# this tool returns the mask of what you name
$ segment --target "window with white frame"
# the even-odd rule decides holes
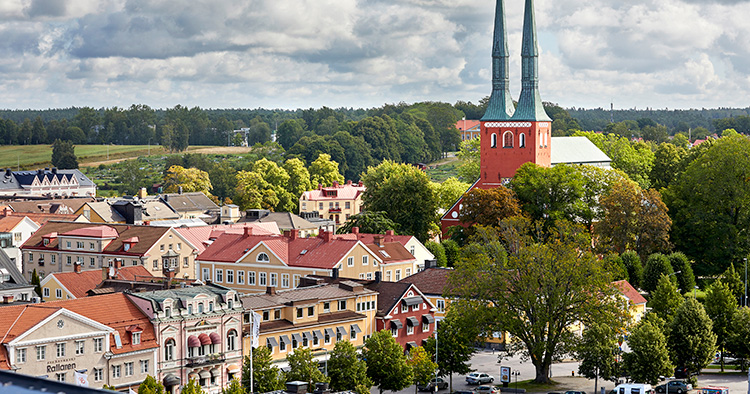
[[[56,264],[56,255],[54,254],[52,254],[50,255],[51,259],[51,264]]]
[[[404,303],[402,303],[401,308],[401,312],[404,313],[408,312],[408,306]]]
[[[141,332],[133,332],[132,335],[132,343],[133,345],[137,345],[141,343]]]
[[[341,311],[346,310],[347,308],[347,304],[346,300],[339,300],[338,303],[338,310]]]
[[[256,276],[255,272],[251,271],[248,271],[248,285],[255,285],[256,283]]]
[[[234,330],[230,330],[227,334],[227,351],[232,351],[236,350],[236,346],[237,340],[236,342],[237,336],[237,332]]]
[[[80,355],[84,354],[85,346],[85,341],[83,340],[79,340],[75,342],[75,353],[76,355]]]
[[[277,287],[278,285],[278,274],[276,273],[271,273],[270,276],[270,286],[273,287]]]
[[[121,377],[121,366],[119,365],[113,365],[112,367],[111,365],[112,374],[112,378],[113,378],[117,379]]]
[[[217,282],[223,282],[223,269],[216,269],[215,273],[215,277]]]
[[[401,277],[401,271],[402,270],[399,269],[395,270],[395,280],[396,282],[400,281]]]
[[[296,273],[293,277],[293,284],[294,288],[297,288],[299,285],[301,276],[297,274]]]
[[[94,381],[99,382],[101,382],[103,379],[103,368],[94,368],[93,371],[93,375]]]
[[[269,262],[270,260],[269,256],[266,253],[262,252],[258,254],[256,258],[256,262]]]
[[[437,307],[438,311],[443,312],[445,311],[445,300],[441,299],[438,299],[437,302]]]
[[[41,361],[46,359],[46,345],[39,345],[41,346],[36,346],[36,359],[37,361]]]
[[[423,332],[428,332],[430,329],[430,324],[426,322],[423,322],[422,329]]]
[[[237,284],[244,284],[245,282],[245,271],[241,270],[238,270],[237,273]]]
[[[363,256],[362,257],[362,265],[364,266],[368,265],[369,261],[369,256],[365,255]]]
[[[347,266],[349,267],[353,267],[354,265],[354,258],[355,257],[351,256],[347,258]]]
[[[281,287],[286,288],[288,288],[290,284],[289,281],[289,274],[282,274],[281,277]]]
[[[391,327],[391,332],[393,337],[397,337],[398,333],[398,329],[394,327]]]
[[[409,277],[411,274],[411,268],[406,268],[405,271],[405,277]]]
[[[60,373],[56,373],[56,380],[59,382],[65,382],[66,380],[66,373],[64,372]]]
[[[175,340],[171,338],[166,341],[165,346],[165,360],[168,361],[174,360],[174,356]]]
[[[57,343],[56,346],[56,357],[58,358],[65,357],[66,349],[65,350],[66,344],[64,343]]]
[[[262,286],[266,286],[267,284],[267,273],[263,272],[259,273],[259,285]]]
[[[125,376],[132,376],[134,372],[134,363],[132,362],[125,362],[124,365],[125,372]]]
[[[414,333],[414,327],[411,325],[407,324],[407,335],[415,334]]]
[[[234,271],[232,270],[227,270],[226,273],[226,283],[232,284],[233,282],[234,284]]]
[[[25,363],[26,361],[27,349],[25,348],[18,348],[20,349],[16,349],[16,363]]]
[[[141,374],[145,374],[149,373],[149,360],[140,360],[140,372]]]
[[[94,338],[93,341],[94,352],[97,353],[98,353],[103,351],[103,339],[101,338]]]
[[[46,287],[44,287],[43,290],[43,296],[45,297],[49,297],[50,295],[50,289]]]

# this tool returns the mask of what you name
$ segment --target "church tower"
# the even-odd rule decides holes
[[[488,108],[481,121],[480,180],[476,186],[485,189],[496,187],[513,177],[517,169],[526,162],[532,162],[542,166],[550,167],[551,161],[550,146],[551,138],[551,120],[544,110],[538,87],[538,51],[533,0],[526,0],[523,28],[522,51],[522,89],[517,108],[514,111],[508,88],[508,66],[507,43],[503,0],[497,0],[493,49],[493,89]]]
[[[492,55],[492,91],[486,112],[480,121],[480,177],[469,190],[476,188],[489,189],[501,185],[514,176],[518,168],[524,163],[531,162],[547,167],[551,166],[551,119],[544,110],[538,86],[538,51],[533,0],[525,0],[522,47],[522,89],[517,108],[514,108],[509,89],[508,51],[504,4],[504,0],[496,0]],[[449,227],[457,225],[467,225],[460,222],[461,197],[441,218],[441,227],[444,234]]]

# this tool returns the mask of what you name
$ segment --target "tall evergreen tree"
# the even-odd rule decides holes
[[[53,150],[51,160],[52,165],[61,169],[74,169],[78,168],[78,162],[73,144],[69,141],[64,141],[57,139],[53,144]]]

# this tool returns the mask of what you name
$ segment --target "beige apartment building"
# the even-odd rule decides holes
[[[173,272],[175,277],[192,279],[196,278],[195,258],[198,250],[174,228],[128,225],[61,222],[50,221],[46,223],[21,246],[23,261],[23,274],[29,278],[34,269],[42,277],[51,272],[74,272],[77,265],[82,270],[99,270],[103,267],[142,265],[155,276],[162,276],[165,267]]]
[[[267,346],[271,351],[273,360],[282,367],[286,366],[285,357],[296,349],[305,348],[311,349],[317,361],[326,362],[337,341],[348,341],[358,348],[375,332],[375,316],[377,309],[378,293],[368,289],[360,283],[343,279],[334,284],[313,284],[309,286],[291,290],[279,290],[269,287],[265,293],[246,295],[241,298],[245,312],[243,330],[245,334],[244,341],[244,353],[248,356],[252,345],[252,334],[251,313],[258,313],[261,317],[258,346]]]
[[[383,259],[359,240],[343,239],[329,232],[322,232],[316,237],[300,238],[296,230],[287,231],[283,236],[253,235],[252,228],[246,228],[242,234],[223,233],[197,257],[197,263],[201,279],[232,288],[241,293],[253,293],[262,292],[271,287],[279,290],[296,288],[301,278],[307,275],[316,275],[331,276],[335,270],[337,276],[344,278],[357,278],[374,279],[375,273],[381,270]]]
[[[101,388],[105,385],[113,386],[119,390],[135,389],[147,376],[156,374],[158,346],[153,327],[148,318],[135,307],[123,293],[40,304],[10,306],[3,308],[4,319],[0,319],[0,369],[7,369],[20,373],[75,384],[76,372],[84,376],[90,387]]]
[[[306,191],[301,195],[299,200],[300,212],[318,212],[321,218],[333,220],[338,224],[344,223],[350,216],[361,212],[362,202],[362,195],[366,189],[362,182],[355,184],[349,181],[343,185],[335,182],[329,187],[318,186],[317,190]]]

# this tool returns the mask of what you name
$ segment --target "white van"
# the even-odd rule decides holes
[[[616,394],[653,394],[654,390],[650,384],[631,383],[627,384],[621,384],[615,387],[616,388],[612,391]]]

